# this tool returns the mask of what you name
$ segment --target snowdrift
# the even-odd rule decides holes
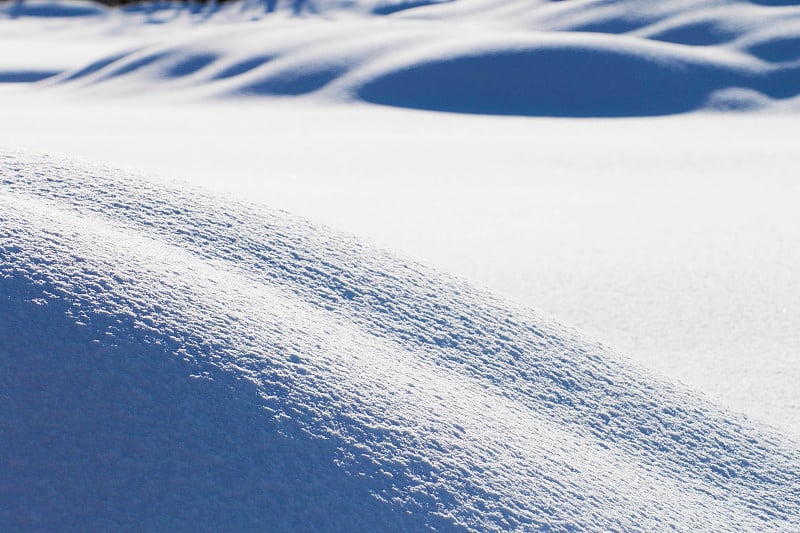
[[[61,13],[63,41],[74,42],[73,21],[77,18],[91,19],[90,29],[98,38],[93,61],[64,60],[63,71],[53,77],[54,70],[0,64],[0,80],[37,82],[89,95],[125,95],[155,92],[178,98],[218,98],[311,96],[334,101],[362,100],[373,103],[439,111],[521,115],[599,117],[662,115],[705,109],[756,109],[798,100],[800,84],[800,5],[796,2],[719,2],[708,0],[658,2],[582,0],[563,2],[504,0],[463,0],[432,3],[297,3],[308,7],[292,17],[282,10],[265,16],[264,7],[246,3],[229,5],[215,12],[140,7],[121,12],[86,8],[81,4],[25,3],[25,11],[11,23]],[[53,62],[43,51],[42,62]]]
[[[800,454],[796,445],[647,375],[563,327],[446,276],[396,258],[353,239],[264,208],[138,178],[113,169],[49,157],[2,153],[0,157],[0,425],[0,527],[5,530],[99,529],[198,530],[551,530],[797,530],[800,526]]]

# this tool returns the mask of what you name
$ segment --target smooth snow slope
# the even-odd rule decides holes
[[[83,32],[103,37],[93,61],[81,61],[41,83],[92,95],[127,95],[149,91],[165,92],[182,100],[194,97],[238,98],[244,96],[291,97],[313,95],[334,101],[360,101],[412,108],[466,113],[580,117],[665,115],[703,109],[748,109],[796,103],[800,88],[800,4],[772,5],[751,1],[673,0],[668,2],[579,0],[566,2],[499,0],[461,0],[401,10],[402,4],[319,2],[316,14],[292,18],[282,12],[263,17],[263,9],[246,3],[227,6],[218,12],[172,11],[172,21],[144,8],[121,13],[86,11],[91,22]],[[38,6],[79,6],[83,4],[34,2],[6,24],[18,37],[19,57],[41,48],[41,42],[26,42],[24,17]],[[9,58],[0,68],[6,80],[31,81],[46,75],[47,69],[22,70]],[[172,31],[155,30],[168,21]],[[6,17],[13,17],[13,7],[5,7]],[[75,27],[60,28],[69,37]]]
[[[800,451],[789,443],[645,374],[565,329],[454,280],[392,257],[352,239],[255,206],[152,183],[112,170],[55,158],[0,154],[0,337],[1,429],[0,526],[5,530],[79,529],[322,530],[575,530],[790,531],[800,528]]]

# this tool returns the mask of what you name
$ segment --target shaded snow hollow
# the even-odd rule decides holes
[[[48,157],[1,153],[0,158],[0,412],[0,530],[293,530],[336,531],[575,530],[788,531],[800,529],[800,454],[796,445],[640,372],[567,329],[446,276],[390,256],[353,239],[256,206],[159,185],[112,169]]]

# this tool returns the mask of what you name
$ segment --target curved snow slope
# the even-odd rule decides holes
[[[287,17],[281,12],[267,16],[240,6],[227,6],[213,16],[188,14],[152,32],[143,13],[129,12],[127,26],[114,17],[115,31],[121,27],[150,44],[135,46],[120,54],[118,49],[90,64],[68,70],[46,82],[102,94],[137,94],[154,89],[185,99],[187,90],[203,97],[276,96],[314,95],[335,100],[361,99],[372,103],[451,112],[563,116],[631,116],[671,114],[701,109],[754,109],[800,96],[800,4],[784,2],[713,1],[583,0],[552,2],[521,0],[459,0],[431,5],[393,3],[334,5],[322,10],[326,16]]]
[[[258,207],[146,182],[113,170],[51,158],[0,153],[0,426],[1,431],[0,522],[3,530],[410,530],[576,530],[787,531],[800,529],[800,455],[796,446],[640,373],[569,331],[459,282],[395,258],[346,237]]]

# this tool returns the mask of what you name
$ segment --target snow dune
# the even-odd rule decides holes
[[[0,524],[4,530],[82,529],[217,530],[570,530],[792,531],[800,527],[800,451],[792,443],[653,378],[565,328],[451,278],[394,257],[348,237],[260,207],[148,181],[113,169],[54,158],[0,153],[0,319],[1,461]]]
[[[662,115],[705,109],[750,109],[797,102],[800,86],[800,5],[796,2],[722,2],[707,0],[658,2],[582,0],[562,2],[503,0],[463,0],[426,5],[402,3],[309,4],[304,17],[290,17],[283,10],[264,17],[263,8],[244,3],[227,6],[216,12],[173,11],[173,20],[159,18],[159,12],[142,9],[102,14],[87,10],[107,52],[41,82],[93,95],[128,94],[155,91],[179,98],[230,98],[244,95],[280,97],[309,95],[333,101],[359,100],[393,106],[466,113],[588,117]],[[5,79],[31,82],[45,75],[41,71],[24,73],[6,68]],[[34,2],[28,12],[48,11]],[[83,4],[65,4],[77,10]]]

